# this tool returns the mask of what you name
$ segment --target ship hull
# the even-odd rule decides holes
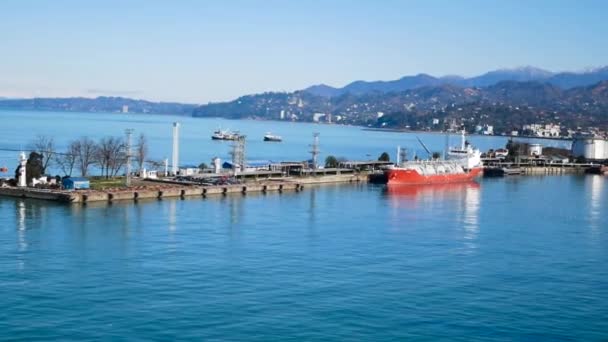
[[[238,140],[234,137],[224,137],[212,136],[211,139],[214,140],[216,140],[231,141]]]
[[[415,170],[409,169],[400,169],[398,168],[386,170],[385,173],[388,185],[405,185],[409,184],[413,185],[422,184],[439,184],[456,183],[469,182],[480,176],[481,176],[483,169],[480,167],[471,169],[470,171],[464,173],[444,174],[422,175]]]
[[[267,142],[281,142],[282,140],[281,138],[271,137],[264,137],[264,139],[263,140]]]

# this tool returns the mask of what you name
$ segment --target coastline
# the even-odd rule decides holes
[[[195,116],[191,114],[163,113],[145,113],[131,112],[127,113],[100,111],[81,111],[59,110],[8,108],[0,108],[0,110],[12,112],[36,112],[55,113],[78,114],[99,114],[122,115],[135,115],[140,116],[144,115],[157,116],[186,117],[196,119],[219,119],[235,121],[260,121],[298,123],[323,125],[334,126],[357,127],[364,131],[377,132],[402,133],[420,133],[440,135],[444,135],[447,133],[442,131],[422,130],[414,130],[403,128],[389,128],[373,127],[351,124],[336,123],[299,121],[285,120],[280,120],[269,118],[254,117],[236,118],[232,118],[217,116]],[[493,137],[518,138],[525,139],[564,141],[572,141],[572,138],[562,137],[542,137],[534,136],[512,135],[508,134],[502,135],[487,135],[475,133],[467,133],[468,136]],[[450,135],[455,135],[460,134],[457,132],[451,132]]]

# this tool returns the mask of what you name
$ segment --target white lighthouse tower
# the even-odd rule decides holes
[[[24,152],[21,152],[19,157],[19,161],[20,169],[19,167],[18,186],[21,187],[25,187],[27,186],[26,177],[26,166],[27,160],[26,156]]]

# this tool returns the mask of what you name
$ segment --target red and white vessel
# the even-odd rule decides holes
[[[424,160],[408,161],[402,162],[388,168],[385,172],[388,185],[409,184],[437,184],[469,182],[482,175],[483,169],[481,158],[481,153],[478,149],[474,149],[465,139],[465,134],[463,130],[462,135],[462,142],[460,147],[450,148],[447,153],[447,160]]]

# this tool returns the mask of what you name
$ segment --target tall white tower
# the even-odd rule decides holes
[[[172,161],[172,173],[173,175],[177,175],[179,168],[179,129],[180,125],[178,122],[174,122],[173,125],[173,140]]]
[[[19,161],[20,165],[19,172],[18,186],[21,187],[25,187],[27,186],[26,177],[26,166],[27,160],[26,156],[24,152],[21,152],[21,153],[19,157]]]

